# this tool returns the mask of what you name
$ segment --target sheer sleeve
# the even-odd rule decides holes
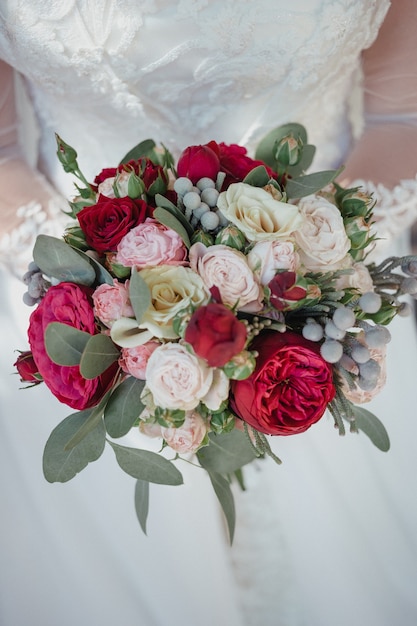
[[[19,142],[19,121],[16,109],[15,86],[15,74],[11,67],[0,60],[0,217],[0,264],[5,265],[17,275],[21,276],[31,258],[31,253],[36,236],[39,232],[55,234],[62,231],[64,216],[62,210],[65,206],[65,202],[54,190],[44,177],[29,165]]]
[[[410,226],[417,218],[417,47],[415,41],[417,22],[417,3],[413,0],[394,0],[374,44],[363,53],[365,120],[365,130],[350,154],[346,169],[342,176],[353,185],[362,185],[373,194],[377,201],[376,214],[378,235],[385,239],[391,239]]]

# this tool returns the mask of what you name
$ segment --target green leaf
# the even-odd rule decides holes
[[[89,333],[60,322],[52,322],[46,327],[45,336],[45,344],[47,353],[53,362],[62,366],[74,366],[80,363],[83,351],[92,336]]]
[[[99,284],[103,284],[105,283],[113,286],[113,277],[104,266],[95,259],[89,256],[82,251],[78,249],[78,254],[82,255],[90,264],[93,268],[95,272],[96,278],[95,282]]]
[[[153,217],[165,226],[173,230],[178,233],[183,240],[188,249],[191,245],[188,230],[183,223],[185,219],[183,215],[181,221],[178,217],[178,215],[174,216],[171,211],[161,207],[158,207],[154,210]],[[182,215],[178,210],[176,211]]]
[[[43,273],[49,276],[54,277],[62,281],[90,286],[94,283],[96,275],[94,269],[88,260],[76,250],[60,239],[46,235],[39,235],[36,240],[33,253],[34,260]]]
[[[208,473],[215,492],[224,513],[228,527],[230,544],[232,544],[234,535],[236,515],[235,514],[235,508],[233,495],[229,483],[222,475],[217,472],[209,472]]]
[[[292,166],[290,165],[286,168],[289,175],[293,178],[297,177],[304,173],[309,167],[313,161],[316,150],[315,146],[308,144],[303,146],[302,151],[302,155],[301,160],[297,164]]]
[[[390,442],[388,434],[382,422],[373,414],[369,411],[355,405],[354,404],[353,409],[356,426],[369,437],[375,446],[382,451],[387,452],[390,448]]]
[[[67,442],[81,430],[93,412],[89,409],[71,415],[64,419],[52,432],[46,444],[43,456],[43,471],[47,482],[66,482],[70,480],[90,463],[98,459],[104,450],[105,442],[105,429],[102,420],[98,420],[94,427],[76,446],[66,449]]]
[[[149,509],[149,481],[137,480],[135,490],[135,508],[136,512],[141,528],[145,535],[147,534],[146,529],[147,518]]]
[[[110,397],[105,409],[104,418],[106,429],[109,435],[113,438],[121,437],[127,434],[138,418],[144,407],[141,400],[141,394],[145,384],[145,380],[140,380],[132,376],[125,379],[115,390]]]
[[[151,158],[154,149],[156,145],[152,139],[148,139],[141,142],[132,148],[121,160],[119,164],[120,165],[127,163],[132,160],[137,160],[143,157],[147,157]]]
[[[292,133],[296,139],[300,138],[304,144],[307,144],[307,134],[306,129],[302,125],[295,123],[290,123],[278,127],[269,132],[260,142],[256,150],[255,158],[262,161],[272,168],[276,169],[275,150],[276,143],[288,135]]]
[[[300,198],[315,193],[323,188],[334,180],[341,173],[342,169],[337,170],[329,170],[306,175],[295,179],[289,179],[286,184],[285,188],[288,198]]]
[[[148,309],[151,303],[151,295],[150,290],[147,284],[140,275],[140,273],[134,268],[132,268],[131,276],[129,284],[129,296],[135,315],[138,324],[140,324],[145,313]]]
[[[244,179],[243,182],[252,186],[259,187],[263,187],[269,183],[270,177],[266,169],[263,165],[260,165],[251,170]]]
[[[197,454],[200,463],[207,471],[216,472],[223,474],[233,473],[244,465],[253,461],[257,457],[245,434],[237,429],[235,429],[229,433],[224,433],[220,435],[211,434],[209,445],[199,450]]]
[[[174,485],[179,485],[183,483],[182,475],[172,462],[168,460],[159,454],[150,451],[121,446],[113,442],[109,442],[115,453],[117,461],[122,470],[137,479],[159,484]]]
[[[109,395],[109,391],[103,398],[99,404],[91,409],[89,409],[89,414],[78,430],[73,434],[71,438],[66,444],[64,449],[68,451],[76,446],[102,421],[103,411]]]
[[[104,334],[97,334],[90,337],[84,349],[80,363],[80,372],[83,377],[87,379],[93,379],[100,375],[119,358],[120,352],[113,342],[110,337]]]

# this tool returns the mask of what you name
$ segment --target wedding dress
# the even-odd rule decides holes
[[[323,626],[333,625],[410,626],[417,621],[417,504],[414,494],[416,421],[415,417],[417,348],[412,319],[395,321],[389,355],[389,383],[371,409],[383,420],[391,436],[392,450],[386,455],[375,449],[364,435],[339,437],[327,416],[303,435],[274,439],[274,449],[284,462],[281,468],[262,460],[246,471],[247,492],[235,491],[238,521],[234,545],[230,549],[217,501],[202,471],[183,463],[184,487],[153,486],[147,537],[142,535],[133,511],[133,481],[119,470],[111,450],[68,484],[49,484],[42,478],[42,449],[51,429],[70,412],[41,387],[19,392],[18,376],[11,376],[16,349],[26,349],[26,324],[30,310],[18,305],[25,288],[6,272],[2,274],[1,486],[2,490],[0,620],[4,626],[134,625]],[[103,167],[114,166],[133,144],[149,137],[163,143],[177,155],[183,147],[215,140],[246,145],[250,152],[268,129],[289,121],[303,122],[317,150],[314,170],[341,164],[361,126],[360,52],[374,41],[389,4],[372,0],[234,0],[230,2],[199,0],[0,0],[0,56],[24,78],[18,90],[22,125],[33,111],[37,126],[20,127],[24,151],[29,160],[34,158],[54,189],[68,197],[73,193],[73,180],[63,172],[55,156],[54,131],[76,148],[83,173],[91,180]],[[15,271],[20,257],[29,257],[28,241],[38,233],[62,229],[57,213],[61,195],[55,195],[46,207],[34,201],[20,209],[24,224],[2,243],[1,251]],[[388,234],[396,235],[415,218],[404,209],[417,190],[415,179],[395,188],[387,203],[398,207],[398,218],[381,220]],[[403,235],[392,240],[390,250],[406,251]],[[145,446],[138,433],[131,433],[130,444]],[[4,167],[12,156],[2,153]]]

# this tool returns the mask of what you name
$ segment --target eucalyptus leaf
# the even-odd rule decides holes
[[[244,465],[253,461],[257,457],[245,434],[239,430],[235,429],[228,433],[223,433],[219,435],[210,434],[210,441],[209,445],[200,449],[197,454],[200,463],[208,472],[217,472],[221,474],[231,474]]]
[[[147,534],[146,527],[147,520],[149,508],[149,481],[137,480],[135,488],[135,508],[136,512],[141,528],[145,535]]]
[[[115,453],[117,461],[122,470],[137,479],[159,484],[174,485],[179,485],[183,483],[182,475],[172,462],[168,460],[160,454],[145,450],[121,446],[113,442],[109,442]]]
[[[60,239],[46,235],[39,235],[36,240],[33,253],[34,261],[45,275],[59,279],[60,281],[71,282],[78,284],[89,286],[94,283],[96,276],[95,270],[87,259],[77,251]]]
[[[151,295],[150,290],[147,284],[140,275],[140,273],[133,267],[129,284],[129,296],[135,315],[138,324],[140,324],[145,313],[148,309],[151,303]]]
[[[380,450],[386,452],[390,449],[390,442],[388,434],[382,422],[373,414],[369,411],[361,407],[354,405],[353,410],[356,426],[369,437],[374,445]]]
[[[89,410],[89,414],[86,419],[68,441],[65,446],[65,451],[69,451],[80,443],[89,433],[93,431],[100,422],[102,422],[103,410],[108,398],[109,394],[108,392],[98,405]]]
[[[121,160],[119,164],[120,165],[127,163],[132,160],[137,160],[143,157],[147,157],[151,158],[153,154],[154,149],[156,145],[152,139],[148,139],[141,142],[132,148]]]
[[[166,209],[174,217],[180,222],[183,227],[187,232],[189,237],[193,236],[194,230],[190,223],[187,219],[182,211],[174,204],[162,195],[157,194],[155,197],[157,209],[160,208]]]
[[[236,516],[235,511],[234,498],[229,483],[222,475],[217,472],[209,472],[208,473],[214,490],[219,501],[225,516],[229,533],[230,544],[232,544],[234,535]]]
[[[66,450],[66,444],[83,426],[92,414],[92,410],[85,410],[71,415],[64,419],[52,432],[45,446],[43,457],[43,471],[47,482],[66,482],[70,480],[81,471],[90,463],[98,459],[101,455],[105,446],[105,429],[102,420],[98,421],[93,429],[74,447]]]
[[[302,156],[299,162],[295,165],[288,165],[287,170],[288,174],[293,178],[295,178],[303,174],[309,167],[313,161],[315,155],[316,149],[313,145],[308,144],[303,146],[302,151]]]
[[[78,254],[82,255],[92,266],[95,272],[96,278],[96,282],[99,284],[103,284],[105,283],[113,286],[113,277],[104,266],[95,259],[89,256],[82,251],[78,249]]]
[[[90,337],[84,349],[80,363],[80,372],[83,377],[87,379],[93,379],[99,376],[119,358],[120,352],[109,336],[100,333]]]
[[[174,216],[170,211],[162,207],[158,207],[154,210],[153,217],[165,226],[173,230],[179,234],[188,249],[191,245],[190,240],[187,228],[183,225],[183,220],[178,219],[178,216]]]
[[[46,327],[45,334],[45,346],[48,355],[54,363],[63,366],[74,366],[80,363],[84,349],[91,337],[90,333],[78,329],[63,323],[57,322],[52,322]]]
[[[121,437],[127,434],[138,418],[144,407],[141,400],[141,394],[146,382],[132,376],[125,379],[113,392],[106,406],[104,414],[104,419],[107,432],[113,438]]]
[[[252,186],[259,187],[263,187],[268,184],[270,178],[271,178],[266,169],[263,165],[260,165],[251,170],[244,179],[243,182]]]
[[[161,207],[166,209],[170,211],[177,210],[177,209],[176,205],[169,200],[169,199],[164,196],[160,194],[156,194],[155,197],[155,202],[157,207]]]
[[[288,198],[294,199],[295,198],[300,198],[317,192],[330,183],[341,173],[342,169],[336,170],[329,170],[306,175],[295,179],[289,179],[286,184],[286,190]]]

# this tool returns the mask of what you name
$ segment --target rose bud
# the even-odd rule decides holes
[[[237,227],[233,225],[229,225],[222,229],[217,235],[215,240],[215,244],[222,244],[241,251],[245,248],[246,240],[244,235]]]
[[[178,177],[187,177],[195,184],[202,178],[206,177],[215,180],[220,169],[220,164],[219,159],[215,152],[208,146],[200,145],[187,147],[182,153],[178,161],[177,168]]]
[[[300,161],[302,154],[302,150],[303,144],[301,139],[297,139],[290,133],[289,135],[281,139],[278,143],[275,154],[275,158],[281,165],[286,166],[290,165],[291,166],[296,165]]]
[[[206,360],[210,367],[222,367],[244,348],[247,337],[246,325],[237,319],[233,312],[224,305],[216,303],[210,303],[197,309],[192,316],[186,330],[184,338],[193,348],[197,356]]]
[[[33,358],[32,352],[28,351],[24,351],[26,352],[21,352],[17,360],[14,364],[14,367],[16,367],[20,377],[21,382],[27,382],[36,385],[42,382],[42,376],[38,373],[38,368]]]

